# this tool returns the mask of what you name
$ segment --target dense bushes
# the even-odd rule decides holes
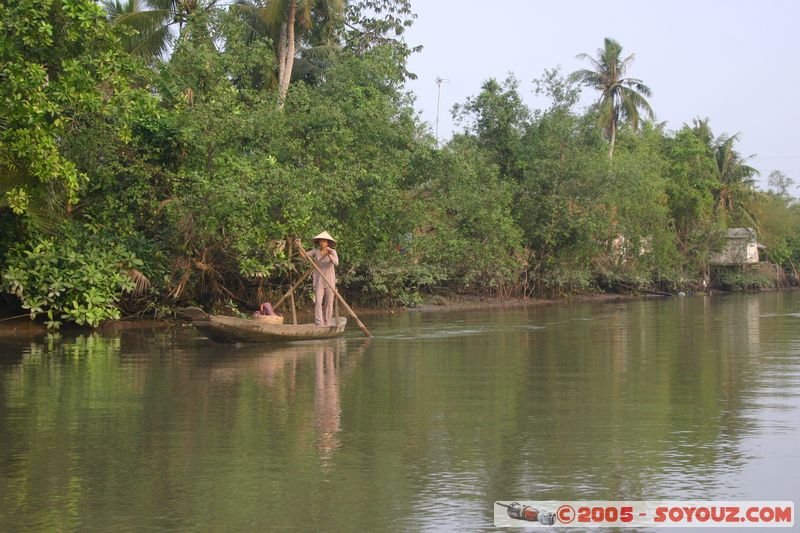
[[[32,317],[43,313],[46,317],[48,327],[57,327],[64,321],[73,322],[80,325],[96,326],[105,319],[120,319],[120,311],[117,305],[123,293],[133,291],[141,274],[135,269],[144,263],[120,245],[114,243],[103,235],[76,229],[73,233],[60,231],[57,236],[44,237],[32,236],[26,243],[13,246],[6,257],[6,267],[3,273],[3,289],[19,297],[23,308],[29,311]]]
[[[728,268],[718,271],[717,276],[718,282],[721,288],[725,290],[753,290],[765,288],[774,287],[776,280],[756,271],[738,268]]]

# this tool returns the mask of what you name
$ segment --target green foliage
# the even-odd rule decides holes
[[[736,268],[729,268],[718,272],[718,282],[723,289],[735,291],[740,290],[755,290],[765,288],[774,287],[774,280],[758,272]]]
[[[89,0],[16,0],[0,5],[0,19],[4,36],[0,42],[0,62],[3,66],[3,82],[0,86],[0,99],[3,103],[0,124],[0,191],[16,213],[25,213],[31,204],[28,199],[31,193],[46,187],[60,191],[64,198],[64,204],[76,202],[80,191],[86,183],[86,177],[64,151],[62,141],[81,125],[80,118],[89,115],[104,115],[110,118],[123,118],[133,106],[132,99],[139,102],[127,76],[132,74],[132,66],[117,47],[118,43],[111,33],[99,5]],[[128,134],[123,126],[116,134],[124,137]]]
[[[433,288],[448,280],[448,276],[444,270],[435,266],[423,265],[409,265],[403,256],[398,254],[394,254],[363,268],[349,279],[348,286],[354,286],[359,287],[365,296],[361,297],[362,302],[374,305],[399,305],[407,307],[414,307],[420,305],[423,301],[421,291]]]
[[[111,22],[112,28],[120,38],[123,48],[133,55],[148,59],[153,59],[165,55],[174,38],[169,26],[178,22],[174,8],[178,8],[179,2],[152,0],[147,4],[138,0],[104,0],[102,4]],[[188,5],[196,6],[197,2]]]
[[[347,4],[345,15],[347,23],[345,26],[344,39],[345,48],[348,52],[360,57],[380,47],[389,61],[388,65],[393,71],[391,78],[397,80],[416,79],[416,75],[408,71],[406,67],[407,58],[414,52],[421,50],[423,46],[409,46],[404,39],[404,34],[418,16],[411,10],[411,0],[349,0]]]
[[[646,98],[651,95],[650,88],[638,79],[624,77],[628,68],[634,59],[633,53],[623,59],[621,44],[610,38],[605,38],[603,48],[598,49],[596,59],[586,54],[579,54],[578,59],[588,59],[593,68],[578,70],[570,76],[571,81],[578,82],[601,92],[596,106],[597,123],[606,132],[610,142],[609,159],[613,156],[616,135],[619,127],[624,123],[628,123],[634,130],[638,129],[640,121],[640,112],[644,113],[647,118],[653,118],[654,114]]]
[[[539,90],[553,96],[553,103],[549,109],[536,113],[534,119],[528,124],[523,142],[522,161],[523,177],[515,197],[514,215],[523,232],[525,245],[530,251],[529,274],[537,293],[543,296],[558,295],[587,289],[591,284],[591,264],[606,248],[605,242],[609,237],[611,206],[602,200],[609,190],[608,162],[602,138],[592,119],[576,115],[570,109],[574,99],[567,83],[561,76],[552,72],[539,82]]]
[[[759,241],[766,246],[766,254],[770,261],[794,271],[797,264],[796,258],[800,250],[798,246],[798,234],[800,234],[800,206],[790,197],[784,193],[768,193],[754,192],[747,206],[747,211],[753,214],[758,223]]]
[[[769,175],[768,182],[770,191],[780,197],[787,198],[791,197],[789,191],[794,185],[795,181],[783,172],[778,170],[774,170]]]
[[[65,320],[80,325],[96,326],[104,320],[121,318],[117,304],[124,293],[134,290],[134,281],[127,271],[140,266],[142,262],[122,246],[113,242],[102,235],[82,230],[77,230],[61,235],[57,238],[39,237],[12,247],[6,258],[6,267],[2,274],[2,288],[20,298],[23,308],[30,311],[31,320],[42,314],[47,317],[47,327],[56,328]]]
[[[502,84],[491,78],[483,84],[481,92],[477,96],[468,98],[464,105],[455,105],[452,110],[454,119],[465,126],[466,133],[473,136],[481,148],[490,152],[495,162],[499,164],[501,173],[507,176],[515,176],[519,173],[517,166],[525,126],[529,118],[529,109],[523,104],[519,91],[519,81],[511,74]]]
[[[623,266],[627,270],[637,266],[646,284],[649,280],[647,274],[658,277],[658,272],[672,269],[682,262],[676,249],[675,232],[670,224],[669,195],[664,174],[665,161],[661,156],[660,144],[664,133],[647,125],[641,135],[629,136],[624,129],[620,137],[611,175],[608,192],[605,196],[613,212],[611,242],[612,258],[616,266]]]
[[[716,170],[710,149],[697,134],[687,127],[683,127],[673,138],[664,138],[663,156],[666,164],[665,170],[666,186],[670,216],[675,227],[678,244],[684,253],[690,253],[707,242],[701,237],[699,241],[692,237],[698,237],[696,230],[697,226],[705,226],[712,222],[714,211],[714,193],[718,185],[716,178]]]
[[[351,58],[342,58],[328,69],[324,85],[297,83],[288,96],[284,112],[274,109],[275,95],[266,83],[273,66],[268,42],[251,39],[240,16],[214,14],[198,22],[214,36],[227,38],[224,50],[218,50],[210,40],[188,39],[179,43],[170,60],[158,73],[157,82],[162,99],[162,117],[137,120],[137,154],[118,157],[117,182],[122,175],[124,188],[108,182],[105,190],[114,192],[93,205],[106,205],[130,214],[134,208],[150,213],[153,223],[138,217],[138,230],[153,240],[170,260],[167,288],[169,297],[183,301],[224,301],[234,296],[246,301],[254,295],[256,280],[267,278],[282,283],[289,269],[284,242],[286,235],[309,236],[325,227],[347,243],[342,267],[357,275],[343,282],[367,287],[376,257],[385,257],[400,237],[414,230],[414,208],[408,204],[401,183],[426,149],[415,140],[420,130],[393,77],[394,69],[384,47],[377,47]],[[409,277],[400,275],[394,291],[418,285]],[[107,225],[112,223],[108,207],[101,214],[93,210]]]
[[[442,268],[447,272],[451,285],[465,291],[491,290],[509,282],[522,266],[519,257],[522,241],[522,235],[512,216],[513,186],[499,178],[497,168],[488,158],[480,157],[481,153],[471,140],[462,138],[452,142],[444,152],[440,167],[427,186],[426,209],[421,214],[410,249],[421,263]]]
[[[0,260],[4,289],[18,295],[32,315],[47,314],[51,328],[63,321],[93,325],[126,311],[163,311],[167,306],[190,302],[231,311],[259,303],[297,277],[306,266],[290,258],[287,237],[309,238],[325,228],[339,239],[339,281],[348,296],[369,304],[417,305],[426,292],[445,291],[513,296],[557,296],[600,289],[653,286],[684,291],[707,276],[709,255],[720,248],[728,225],[756,226],[770,258],[796,276],[800,253],[798,207],[787,193],[787,177],[775,174],[773,193],[759,193],[752,188],[753,170],[736,150],[737,136],[714,136],[706,119],[673,133],[639,120],[649,90],[638,80],[621,77],[631,58],[621,58],[619,45],[609,40],[593,70],[566,79],[558,68],[546,71],[533,90],[550,101],[543,109],[531,109],[523,102],[522,85],[512,74],[504,82],[488,79],[476,94],[452,110],[465,130],[438,148],[403,89],[411,47],[402,38],[414,17],[408,0],[360,0],[352,2],[304,2],[295,16],[297,50],[290,91],[286,84],[289,64],[275,55],[291,48],[268,13],[290,16],[286,3],[239,5],[228,12],[211,3],[154,2],[146,12],[136,2],[105,4],[114,20],[107,21],[98,5],[84,0],[15,0],[0,6],[4,32],[0,44],[3,82],[0,86]],[[588,112],[576,112],[581,82],[591,84],[610,67],[618,80]],[[175,21],[181,28],[168,59],[156,61]],[[612,162],[604,132],[610,133],[617,151]],[[137,62],[128,52],[149,57],[147,65]]]

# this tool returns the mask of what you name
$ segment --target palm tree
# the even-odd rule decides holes
[[[164,56],[173,44],[175,37],[172,28],[177,25],[179,36],[192,13],[214,9],[218,0],[122,0],[104,0],[103,4],[114,26],[136,30],[135,34],[126,33],[123,37],[123,45],[131,54],[148,59]]]
[[[610,141],[609,158],[613,158],[613,154],[618,126],[621,120],[630,123],[634,130],[638,130],[640,111],[644,111],[648,118],[653,118],[654,114],[645,97],[651,96],[651,91],[640,79],[624,77],[627,69],[634,58],[634,53],[621,60],[622,47],[613,39],[605,38],[604,48],[598,50],[598,55],[596,59],[584,53],[577,56],[578,60],[588,59],[594,69],[582,69],[571,73],[570,80],[598,90],[601,94],[597,104],[599,112],[598,123],[605,131]]]
[[[327,5],[318,3],[314,14],[311,31],[302,33],[302,43],[297,43],[290,73],[280,68],[286,66],[286,59],[278,62],[278,71],[270,82],[270,86],[279,87],[280,76],[288,74],[289,82],[301,79],[311,82],[320,78],[341,50],[335,30],[336,18],[341,12],[330,14],[325,13]],[[249,30],[248,39],[255,40],[267,38],[272,42],[276,57],[286,53],[280,50],[286,43],[286,39],[281,37],[282,23],[276,27],[268,17],[269,13],[266,6],[260,4],[258,0],[238,0],[231,7],[240,17]],[[285,99],[285,90],[278,102],[280,108]]]
[[[733,147],[739,139],[739,133],[731,136],[725,134],[715,137],[710,127],[708,118],[703,119],[697,118],[693,120],[692,132],[708,147],[709,154],[715,161],[717,183],[714,192],[717,212],[727,220],[737,223],[743,223],[750,224],[758,228],[758,223],[750,208],[753,199],[755,178],[760,172],[746,163],[754,156],[743,156]]]
[[[125,31],[122,36],[123,47],[131,54],[148,59],[162,56],[168,50],[171,40],[171,34],[168,23],[170,11],[166,9],[155,9],[141,0],[129,0],[122,2],[118,0],[104,0],[104,6],[113,26],[136,31],[133,35],[129,31]]]
[[[700,117],[693,119],[693,125],[691,129],[695,136],[707,146],[710,150],[714,151],[714,143],[715,139],[709,123],[710,121],[708,117],[701,119]],[[684,127],[690,127],[684,123]]]
[[[730,215],[737,211],[744,217],[753,222],[752,217],[745,208],[747,195],[752,192],[758,170],[746,164],[753,156],[743,157],[733,146],[739,139],[739,133],[731,136],[725,134],[715,137],[710,127],[708,118],[703,119],[697,118],[693,121],[692,131],[708,148],[716,164],[718,187],[715,193],[718,210],[725,214]]]
[[[330,23],[338,20],[344,12],[346,0],[269,0],[261,6],[245,1],[234,6],[247,20],[255,34],[270,36],[275,44],[278,75],[278,107],[283,108],[295,65],[298,46],[300,39],[311,35],[317,24],[315,40],[323,39],[329,43],[333,37],[320,30],[319,23],[330,29]],[[322,44],[306,51],[308,57],[323,55],[335,46],[328,44]],[[313,64],[312,60],[306,66],[310,68]]]
[[[721,210],[728,214],[738,211],[752,222],[752,217],[745,207],[746,203],[744,199],[752,190],[755,182],[755,178],[759,173],[755,168],[746,164],[752,156],[744,157],[734,149],[734,143],[738,140],[739,134],[728,136],[723,134],[715,141],[713,152],[717,167],[720,188],[717,194],[718,205]]]

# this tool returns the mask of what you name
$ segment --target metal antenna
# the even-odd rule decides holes
[[[440,103],[441,87],[443,83],[448,83],[449,81],[448,79],[444,79],[438,76],[435,80],[438,88],[437,91],[437,106],[436,111],[435,130],[435,134],[436,146],[439,147],[438,138],[439,116]]]

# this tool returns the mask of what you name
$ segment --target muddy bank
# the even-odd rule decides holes
[[[618,294],[589,294],[558,299],[516,298],[499,298],[472,296],[460,296],[448,297],[438,296],[428,299],[420,306],[408,308],[403,307],[399,308],[387,309],[364,308],[356,309],[357,313],[366,315],[405,312],[434,312],[484,309],[509,308],[556,304],[568,302],[610,302],[627,301],[655,297],[650,295]]]

